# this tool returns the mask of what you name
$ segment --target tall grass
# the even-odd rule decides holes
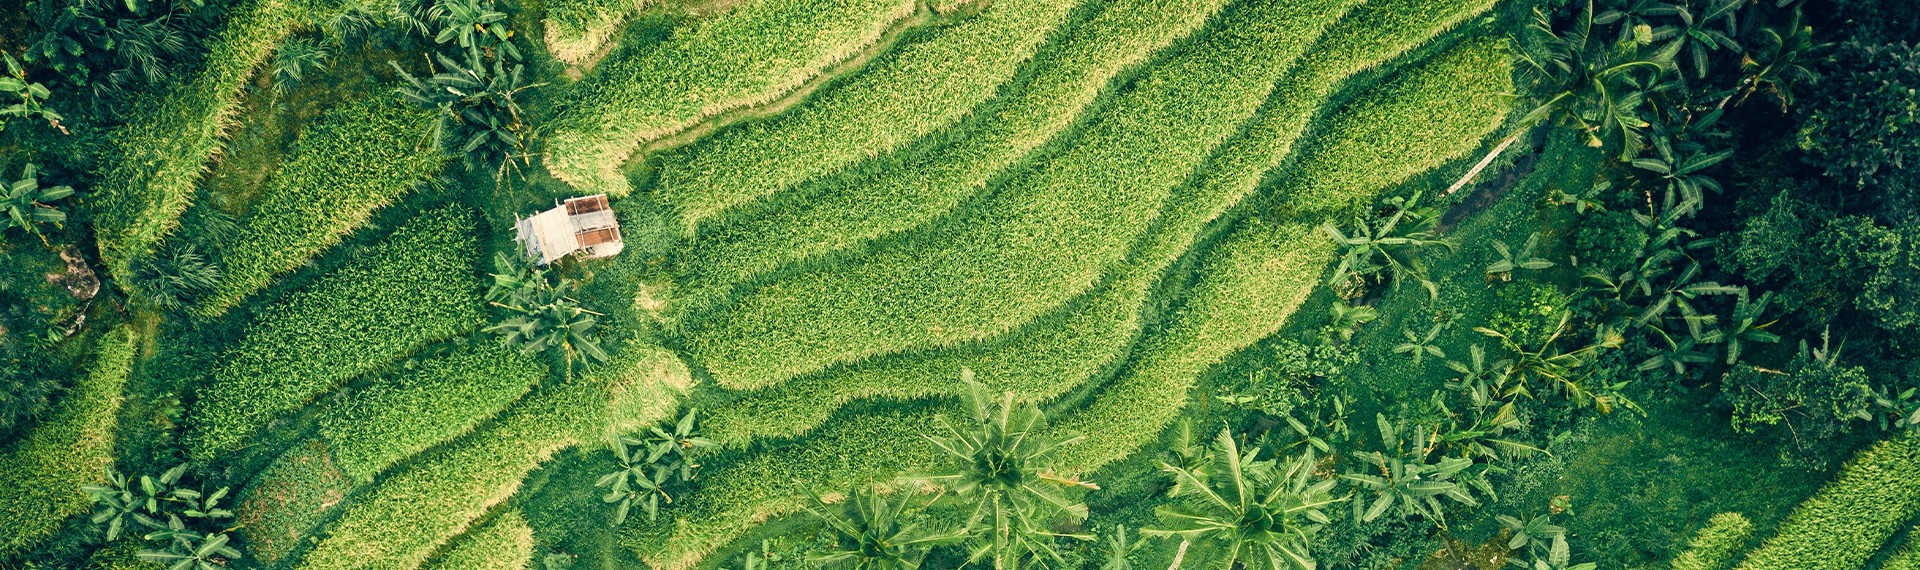
[[[127,286],[131,262],[146,257],[178,225],[178,218],[194,197],[195,185],[213,154],[219,150],[221,137],[237,111],[241,87],[289,33],[312,17],[344,9],[350,0],[242,0],[231,9],[225,23],[206,42],[209,48],[202,67],[189,73],[148,103],[137,105],[126,115],[130,122],[114,131],[107,145],[105,164],[94,190],[94,227],[102,257],[123,288]]]
[[[730,285],[749,281],[779,267],[859,245],[917,227],[955,208],[962,200],[983,190],[991,178],[1016,164],[1069,126],[1123,70],[1136,66],[1157,51],[1198,28],[1227,2],[1223,0],[1114,0],[1090,19],[1069,29],[1059,43],[1040,52],[1029,65],[1032,74],[1011,85],[973,121],[963,124],[954,142],[926,155],[858,174],[846,173],[821,179],[819,190],[779,195],[762,215],[723,218],[708,225],[689,251],[684,278],[690,293],[711,298],[725,295]]]
[[[372,568],[414,568],[514,493],[526,475],[561,449],[604,441],[611,435],[656,422],[670,414],[677,404],[675,394],[688,387],[688,370],[670,352],[638,344],[624,347],[613,362],[597,367],[583,376],[539,388],[472,433],[424,453],[382,479],[380,483],[352,502],[311,550],[306,551],[296,569],[325,570]]]
[[[1762,543],[1734,568],[1741,570],[1857,570],[1864,567],[1883,545],[1920,510],[1920,486],[1913,483],[1920,478],[1920,437],[1900,434],[1856,454],[1832,481],[1798,506],[1779,526],[1775,535]]]
[[[1305,50],[1314,35],[1299,33],[1326,25],[1354,0],[1327,0],[1318,2],[1252,3],[1226,15],[1222,26],[1148,74],[1063,150],[1014,180],[983,205],[922,234],[889,245],[856,263],[800,273],[745,295],[735,307],[697,325],[688,346],[721,385],[735,389],[762,387],[832,366],[913,349],[936,348],[1003,335],[1090,289],[1107,266],[1120,260],[1151,223],[1172,190],[1262,104],[1287,62]]]
[[[61,399],[55,411],[0,456],[0,529],[0,557],[24,552],[57,530],[67,518],[87,512],[90,502],[78,491],[81,485],[105,483],[106,469],[113,464],[115,436],[123,394],[136,352],[136,335],[124,325],[102,337],[86,373]]]
[[[445,161],[444,154],[422,139],[423,128],[433,116],[431,111],[408,103],[395,94],[386,93],[331,109],[305,128],[285,163],[267,180],[265,189],[231,242],[218,249],[222,270],[221,281],[211,295],[192,309],[202,317],[214,317],[330,246],[364,223],[375,209],[385,206],[435,173]]]
[[[193,429],[187,442],[195,457],[203,459],[237,448],[275,418],[298,409],[317,396],[361,374],[393,361],[421,346],[473,329],[483,321],[476,263],[478,254],[471,211],[461,207],[444,207],[421,213],[343,266],[319,278],[314,284],[286,296],[246,327],[244,337],[202,390],[192,411]]]
[[[879,40],[893,23],[911,14],[915,5],[911,0],[746,0],[722,14],[674,33],[665,43],[626,58],[602,62],[591,77],[575,85],[562,101],[563,111],[552,121],[545,163],[552,174],[583,192],[603,192],[622,197],[631,189],[619,168],[642,143],[676,132],[715,114],[772,100]]]
[[[547,50],[556,60],[573,65],[583,65],[620,29],[620,25],[634,12],[646,4],[645,0],[549,0],[545,3],[544,38]]]
[[[1705,527],[1698,531],[1688,546],[1688,550],[1671,562],[1671,570],[1726,570],[1734,564],[1751,539],[1753,532],[1753,524],[1744,515],[1729,512],[1715,515]],[[1891,566],[1884,566],[1882,570],[1896,570]]]
[[[954,25],[937,29],[863,67],[854,77],[800,107],[769,120],[723,131],[701,142],[663,168],[655,195],[675,208],[688,228],[739,204],[751,202],[804,181],[893,150],[955,122],[978,105],[988,100],[1066,19],[1079,0],[1003,0],[989,4],[981,14]]]
[[[370,483],[375,475],[407,458],[463,434],[501,410],[539,383],[546,373],[546,367],[533,358],[488,342],[437,358],[428,359],[411,368],[395,372],[389,379],[355,394],[321,418],[319,430],[343,471],[360,484]]]
[[[1299,214],[1277,225],[1251,224],[1225,239],[1201,266],[1200,279],[1167,329],[1147,339],[1123,375],[1094,395],[1089,404],[1057,424],[1064,431],[1087,434],[1088,440],[1066,452],[1068,463],[1089,470],[1126,456],[1154,440],[1184,407],[1190,387],[1212,366],[1277,330],[1310,291],[1330,257],[1332,244],[1314,230],[1324,219]],[[1316,188],[1317,178],[1365,166],[1341,177],[1351,184],[1339,195],[1323,196],[1326,211],[1346,207],[1416,175],[1471,152],[1500,125],[1510,108],[1496,95],[1510,91],[1512,62],[1503,41],[1477,37],[1464,42],[1388,81],[1375,93],[1335,115],[1314,138],[1322,143],[1308,148],[1275,189],[1292,198],[1304,189]],[[1424,130],[1401,129],[1397,123],[1428,116]]]
[[[532,530],[521,513],[517,510],[505,512],[454,540],[446,553],[422,568],[426,570],[522,570],[530,567],[535,547]]]
[[[1140,329],[1141,306],[1150,285],[1170,263],[1192,245],[1203,227],[1253,192],[1263,177],[1293,151],[1294,143],[1324,99],[1355,74],[1395,58],[1491,6],[1492,1],[1376,0],[1354,8],[1328,28],[1279,84],[1288,89],[1276,92],[1245,134],[1228,142],[1189,183],[1177,188],[1162,217],[1127,262],[1111,269],[1098,288],[1060,312],[1001,340],[928,354],[884,359],[799,378],[764,389],[727,395],[723,404],[707,407],[710,433],[729,445],[743,445],[758,437],[796,436],[816,427],[843,404],[864,398],[910,399],[950,393],[949,377],[962,367],[971,368],[998,390],[1012,390],[1026,398],[1048,399],[1072,387],[1077,379],[1089,377],[1123,354]]]

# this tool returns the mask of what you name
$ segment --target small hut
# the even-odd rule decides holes
[[[605,193],[568,199],[551,209],[529,217],[517,220],[517,239],[542,266],[577,252],[583,252],[588,258],[603,258],[619,254],[623,248],[622,236],[614,213]]]

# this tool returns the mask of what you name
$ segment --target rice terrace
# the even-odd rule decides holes
[[[1910,0],[0,0],[0,570],[1183,570],[1920,570],[1920,4]]]

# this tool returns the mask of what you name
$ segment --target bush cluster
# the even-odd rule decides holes
[[[371,482],[374,476],[402,460],[466,433],[522,396],[543,378],[547,368],[533,358],[513,350],[484,343],[442,357],[427,359],[414,366],[394,372],[387,380],[350,396],[342,405],[327,412],[320,422],[319,431],[341,469],[359,484]]]
[[[999,86],[1012,79],[1019,65],[1032,56],[1080,0],[1025,0],[990,4],[977,16],[919,37],[867,65],[845,83],[776,118],[724,131],[697,143],[682,161],[668,163],[662,170],[654,195],[675,207],[686,226],[693,227],[721,212],[898,148],[956,122],[974,108],[994,96]]]
[[[582,190],[624,196],[631,188],[617,169],[640,144],[679,130],[720,112],[774,99],[880,39],[892,23],[911,14],[915,3],[899,0],[752,0],[733,7],[722,15],[677,33],[664,44],[601,62],[594,76],[577,85],[552,124],[546,165],[555,176]]]
[[[1911,483],[1920,476],[1920,437],[1902,434],[1860,452],[1843,467],[1835,479],[1797,507],[1779,526],[1776,534],[1747,556],[1735,570],[1854,570],[1863,567],[1882,545],[1920,510],[1920,487]]]
[[[245,329],[245,336],[201,392],[193,410],[189,446],[196,457],[207,458],[235,448],[280,415],[299,409],[314,397],[428,343],[468,331],[483,322],[476,270],[474,227],[471,212],[461,207],[441,207],[421,213],[344,265],[273,305]]]
[[[54,413],[0,457],[0,529],[0,556],[15,554],[30,548],[59,528],[68,517],[87,512],[90,502],[78,490],[83,485],[105,482],[107,470],[113,463],[115,436],[123,390],[134,362],[136,334],[123,326],[102,338],[87,372],[60,401]]]
[[[240,225],[231,242],[215,249],[223,269],[218,287],[193,310],[201,316],[216,316],[337,242],[364,223],[378,209],[432,176],[445,160],[436,149],[422,146],[419,129],[431,116],[429,111],[415,108],[389,92],[333,108],[302,129],[302,135]]]
[[[1057,308],[1093,287],[1108,265],[1122,261],[1174,189],[1264,103],[1287,63],[1306,49],[1316,34],[1299,33],[1328,25],[1352,1],[1331,0],[1306,4],[1256,5],[1227,14],[1220,28],[1147,73],[1062,149],[1008,184],[982,205],[846,266],[818,269],[778,281],[744,296],[735,307],[700,324],[690,335],[689,348],[722,386],[754,389],[839,364],[915,349],[935,348],[1000,336]]]

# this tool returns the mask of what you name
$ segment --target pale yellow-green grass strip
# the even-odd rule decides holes
[[[1314,230],[1322,220],[1310,217],[1293,219],[1273,228],[1256,223],[1227,238],[1201,269],[1201,279],[1169,328],[1148,339],[1124,374],[1098,392],[1088,405],[1059,423],[1063,431],[1086,434],[1090,439],[1066,452],[1068,464],[1090,470],[1128,455],[1154,440],[1183,408],[1193,384],[1215,364],[1277,330],[1309,292],[1331,256],[1332,244]],[[1473,151],[1504,119],[1510,106],[1496,95],[1511,89],[1512,60],[1503,41],[1475,37],[1385,83],[1380,92],[1335,115],[1320,140],[1327,143],[1309,149],[1277,190],[1290,197],[1330,170],[1367,166],[1366,173],[1345,177],[1353,185],[1324,199],[1353,203]],[[1426,116],[1425,131],[1403,130],[1393,123]],[[1389,145],[1362,150],[1362,143]]]
[[[529,567],[535,548],[533,532],[522,514],[516,510],[509,510],[454,540],[446,553],[434,561],[422,567],[423,570],[523,570]]]
[[[1920,570],[1920,543],[1915,542],[1916,538],[1920,538],[1914,529],[1909,529],[1907,543],[1896,553],[1884,561],[1879,570]],[[1694,570],[1680,567],[1677,560],[1673,570]]]
[[[689,149],[663,166],[654,195],[674,208],[689,230],[722,211],[761,198],[804,181],[893,150],[950,125],[993,96],[1067,17],[1080,0],[995,0],[977,16],[934,31],[861,68],[851,79],[798,108],[768,120],[723,131]]]
[[[1920,436],[1902,433],[1857,453],[1834,479],[1794,509],[1769,538],[1735,567],[1739,570],[1859,570],[1884,546],[1887,541],[1920,510],[1920,453]]]
[[[131,262],[149,255],[178,224],[179,217],[194,197],[195,185],[213,154],[220,148],[220,139],[238,108],[241,87],[291,31],[318,16],[342,10],[353,3],[337,0],[247,0],[235,4],[222,26],[206,41],[209,48],[202,67],[186,74],[149,104],[135,105],[136,111],[125,113],[130,122],[114,131],[107,145],[104,168],[93,191],[96,235],[102,258],[123,288],[128,286]]]
[[[1147,74],[1061,152],[1008,184],[982,205],[912,239],[891,243],[874,255],[846,265],[803,272],[745,295],[735,307],[695,326],[687,345],[720,384],[733,389],[762,387],[832,366],[915,349],[937,348],[999,336],[1056,309],[1093,287],[1108,265],[1121,260],[1154,220],[1169,194],[1260,106],[1289,61],[1307,48],[1316,31],[1336,17],[1353,0],[1323,0],[1312,2],[1252,2],[1227,14],[1221,26]]]
[[[525,476],[560,450],[583,444],[599,444],[615,433],[623,433],[665,418],[677,406],[677,396],[690,382],[687,369],[670,351],[635,343],[624,348],[615,361],[556,385],[545,386],[515,403],[493,421],[459,439],[429,451],[384,477],[380,483],[352,502],[312,549],[304,553],[297,568],[312,570],[372,569],[411,570],[426,561],[435,551],[515,493]]]
[[[0,529],[0,555],[15,554],[29,549],[58,529],[68,517],[85,513],[91,504],[78,488],[86,484],[105,484],[106,469],[113,464],[116,429],[125,386],[136,354],[136,335],[125,325],[101,337],[86,373],[63,395],[53,412],[15,445],[0,455]]]
[[[1200,279],[1167,329],[1144,340],[1128,370],[1098,392],[1088,405],[1062,418],[1054,427],[1061,432],[1085,435],[1089,439],[1063,450],[1060,463],[1087,472],[1131,453],[1136,447],[1157,439],[1165,424],[1182,409],[1190,387],[1210,366],[1278,329],[1313,289],[1316,276],[1325,266],[1333,247],[1311,224],[1294,223],[1277,226],[1257,221],[1240,228],[1217,244],[1201,265]]]
[[[557,60],[572,65],[581,65],[599,51],[630,15],[645,5],[644,0],[548,0],[545,4],[547,10],[543,37],[548,52]]]
[[[1354,73],[1395,58],[1491,6],[1491,0],[1376,0],[1356,7],[1330,27],[1308,53],[1315,65],[1292,71],[1281,83],[1301,90],[1275,93],[1273,102],[1254,121],[1255,128],[1225,145],[1196,179],[1176,190],[1163,217],[1128,261],[1111,270],[1097,289],[1069,306],[1057,320],[1045,319],[1003,340],[925,355],[883,359],[787,381],[766,389],[729,394],[724,404],[707,408],[709,433],[728,445],[742,445],[760,437],[796,436],[817,426],[842,405],[860,399],[880,397],[906,399],[953,393],[951,378],[960,368],[972,368],[988,384],[1036,401],[1056,396],[1093,374],[1122,354],[1140,329],[1141,305],[1153,280],[1198,238],[1202,228],[1255,190],[1263,175],[1288,155],[1319,101]]]
[[[1746,517],[1738,513],[1729,512],[1716,515],[1689,541],[1689,549],[1671,562],[1671,570],[1728,570],[1745,549],[1753,533],[1753,525]],[[1881,570],[1920,570],[1916,567],[1898,568],[1890,562]]]
[[[1194,31],[1225,4],[1225,0],[1115,0],[1089,20],[1072,28],[1058,44],[1043,51],[1028,65],[1034,68],[1030,76],[1012,85],[957,141],[925,156],[869,173],[825,178],[822,191],[776,197],[774,206],[762,214],[710,224],[688,255],[684,279],[691,295],[725,296],[728,286],[752,279],[781,266],[839,251],[914,228],[953,210],[962,200],[983,190],[991,178],[1015,164],[1070,125],[1122,71],[1145,61],[1150,55]]]
[[[916,6],[912,0],[745,0],[727,11],[674,33],[665,43],[628,58],[603,62],[589,78],[575,85],[561,101],[563,111],[552,121],[545,164],[555,176],[584,192],[603,192],[622,197],[631,189],[620,168],[641,143],[668,135],[722,112],[770,101],[790,92],[834,64],[851,58],[878,41],[893,24],[911,14]]]

